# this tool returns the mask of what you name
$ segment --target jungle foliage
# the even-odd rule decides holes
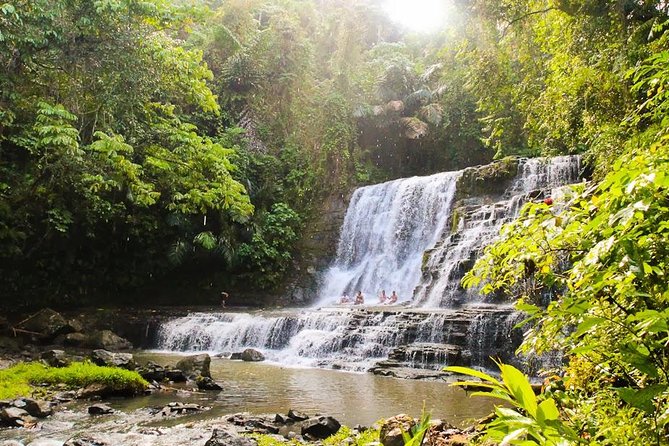
[[[521,409],[518,413],[498,412],[498,419],[488,432],[488,437],[511,444],[666,444],[669,438],[669,283],[667,279],[669,272],[669,120],[666,112],[669,102],[666,91],[669,81],[669,51],[663,50],[650,56],[629,73],[633,93],[639,98],[635,109],[626,117],[622,126],[629,136],[618,150],[623,154],[611,162],[601,180],[572,187],[555,204],[529,203],[523,208],[520,219],[503,227],[501,239],[485,249],[485,254],[465,278],[464,285],[481,287],[482,292],[518,299],[516,307],[528,314],[525,336],[521,351],[527,354],[542,354],[556,351],[563,355],[566,366],[548,381],[541,399],[551,402],[551,419],[536,412],[536,404],[522,404],[526,398],[514,394],[512,402]],[[665,22],[653,26],[661,49],[666,46]],[[510,390],[524,380],[516,376]]]
[[[13,0],[0,2],[0,284],[5,305],[78,304],[132,294],[151,285],[153,290],[185,283],[217,296],[220,289],[279,290],[298,255],[302,229],[311,224],[327,197],[345,197],[356,185],[465,167],[509,155],[584,153],[601,179],[629,141],[650,125],[648,116],[632,113],[642,104],[667,94],[653,82],[652,69],[630,72],[631,68],[661,64],[667,7],[663,2],[572,2],[560,0],[453,1],[452,15],[437,34],[412,34],[387,19],[380,0],[142,0]]]

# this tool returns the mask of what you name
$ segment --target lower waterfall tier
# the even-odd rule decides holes
[[[158,336],[158,349],[185,352],[207,352],[226,356],[251,348],[261,351],[269,361],[283,365],[333,368],[360,371],[373,371],[378,374],[399,375],[405,368],[438,370],[447,365],[462,365],[489,368],[493,365],[491,358],[513,363],[518,363],[514,353],[522,338],[522,333],[513,327],[520,321],[520,315],[508,307],[478,305],[457,310],[423,311],[415,309],[370,307],[362,308],[325,308],[314,311],[300,312],[293,311],[244,313],[194,313],[162,324]]]

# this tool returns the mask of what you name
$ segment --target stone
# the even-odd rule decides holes
[[[341,425],[335,418],[328,416],[321,416],[317,417],[311,418],[303,422],[301,430],[301,434],[304,436],[308,436],[317,439],[324,439],[338,432],[341,426]]]
[[[4,359],[0,358],[0,370],[5,369],[12,367],[15,363],[13,360],[9,359]]]
[[[78,319],[74,318],[67,320],[67,324],[70,328],[72,332],[82,332],[84,329],[83,325]]]
[[[400,414],[390,418],[382,425],[379,436],[380,442],[385,446],[404,446],[403,432],[409,432],[412,427],[416,424],[415,420],[411,417],[405,414]]]
[[[202,390],[206,390],[219,391],[224,389],[212,379],[208,377],[199,376],[196,378],[196,382],[198,389]]]
[[[63,339],[63,344],[70,346],[77,347],[82,347],[90,344],[91,342],[88,336],[82,333],[77,332],[71,333],[65,335]]]
[[[229,359],[232,360],[242,360],[242,352],[235,352],[231,354]]]
[[[61,314],[49,308],[45,308],[30,316],[30,317],[19,324],[18,328],[35,334],[43,340],[52,339],[61,334],[65,334],[72,332],[72,328]]]
[[[211,357],[207,354],[199,354],[185,357],[178,362],[175,367],[180,370],[190,379],[194,379],[198,376],[207,377],[211,378],[210,369]]]
[[[110,414],[114,412],[112,408],[105,404],[96,404],[89,406],[87,410],[90,415],[99,415]]]
[[[205,446],[257,446],[257,442],[251,439],[242,437],[233,432],[221,429],[215,429],[211,437],[205,444]]]
[[[150,382],[154,381],[159,382],[163,381],[166,377],[166,369],[160,365],[150,360],[147,364],[138,368],[137,371],[144,379]]]
[[[108,396],[114,393],[114,391],[109,385],[101,383],[92,383],[87,386],[77,391],[76,397],[80,399],[89,399],[97,397],[103,397]]]
[[[166,369],[165,372],[165,378],[170,381],[175,382],[185,382],[187,381],[187,377],[186,375],[182,370],[178,369]]]
[[[64,367],[68,365],[72,362],[72,357],[66,353],[62,350],[47,350],[49,351],[42,352],[39,357],[43,362],[49,366],[54,367]]]
[[[210,409],[207,407],[201,406],[197,404],[191,403],[171,402],[166,406],[161,409],[158,413],[162,416],[180,415],[193,412],[204,411]]]
[[[87,437],[81,437],[79,438],[71,438],[66,441],[62,446],[109,446],[109,444],[105,442],[95,439]]]
[[[241,355],[241,359],[244,361],[251,362],[257,362],[264,361],[265,359],[264,355],[259,351],[254,349],[249,348],[245,350],[244,350]]]
[[[274,418],[274,422],[280,424],[290,424],[294,423],[294,420],[289,417],[285,415],[279,414],[277,413]]]
[[[14,407],[8,407],[0,410],[0,418],[6,425],[14,427],[27,427],[35,424],[35,419],[25,410],[20,408]]]
[[[127,350],[132,348],[132,344],[127,340],[108,330],[95,331],[90,338],[90,346],[94,348],[109,350]]]
[[[19,400],[22,404],[20,407],[28,412],[31,416],[38,418],[44,418],[52,414],[53,410],[49,402],[41,400],[37,400],[30,398],[23,398]]]
[[[291,409],[290,409],[287,415],[289,418],[295,421],[303,421],[309,419],[309,416],[301,412]]]
[[[135,370],[136,364],[132,354],[128,353],[113,353],[103,349],[96,349],[91,353],[90,358],[93,363],[100,366],[105,366],[122,368],[128,370]]]

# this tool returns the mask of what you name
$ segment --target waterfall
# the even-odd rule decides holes
[[[389,296],[395,290],[402,301],[410,299],[421,274],[420,269],[424,251],[436,243],[443,231],[449,216],[460,172],[448,172],[425,177],[415,177],[359,188],[353,195],[341,231],[336,260],[331,268],[327,271],[318,306],[333,304],[345,293],[352,295],[360,289],[366,297],[368,303],[376,303],[378,294],[384,289]]]
[[[535,194],[541,191],[548,191],[552,195],[554,189],[579,181],[581,173],[580,156],[563,156],[553,158],[521,159],[518,165],[518,173],[499,199],[491,203],[481,202],[459,208],[453,218],[455,229],[436,246],[426,254],[427,258],[423,281],[416,293],[415,300],[418,306],[429,308],[442,307],[453,308],[479,300],[477,292],[464,290],[461,285],[461,280],[465,273],[469,271],[486,246],[496,239],[502,226],[517,217],[522,206]]]
[[[579,181],[581,173],[580,159],[577,155],[553,158],[524,159],[424,177],[402,179],[357,189],[352,196],[341,230],[336,258],[325,274],[317,309],[246,313],[195,313],[167,322],[160,327],[158,348],[162,350],[230,354],[250,347],[261,350],[269,360],[279,364],[365,370],[391,375],[407,367],[439,369],[445,365],[490,366],[491,355],[507,362],[517,362],[514,352],[523,335],[513,328],[520,316],[508,305],[484,304],[475,291],[464,291],[460,285],[461,278],[471,267],[485,246],[496,238],[502,225],[517,216],[522,204],[556,194],[561,186]],[[360,289],[368,298],[364,305],[334,305],[343,293],[352,294]],[[397,290],[402,305],[378,305],[377,292]],[[492,186],[480,181],[480,174],[492,179]]]

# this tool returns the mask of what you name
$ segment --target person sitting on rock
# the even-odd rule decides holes
[[[388,298],[386,295],[386,294],[385,290],[382,290],[379,296],[379,304],[385,304]]]
[[[392,291],[392,293],[388,301],[389,304],[393,304],[397,302],[398,298],[398,296],[396,293],[396,291]]]
[[[344,293],[340,299],[340,304],[347,304],[351,302],[351,300],[349,297],[347,293]]]
[[[354,305],[360,305],[364,304],[364,297],[361,291],[359,290],[355,297]]]

